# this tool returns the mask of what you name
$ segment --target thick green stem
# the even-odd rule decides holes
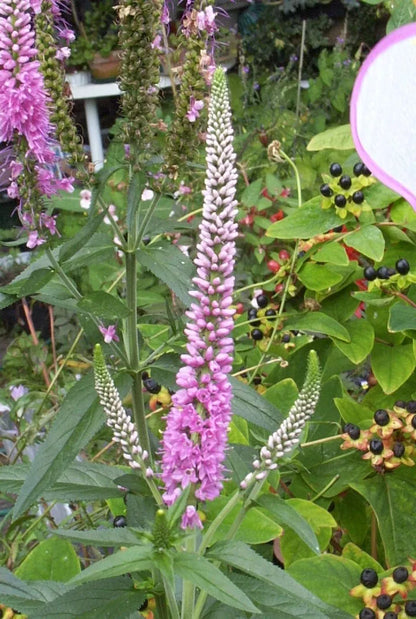
[[[183,581],[182,596],[182,600],[181,619],[193,619],[194,617],[195,586],[192,582],[185,580]],[[196,546],[196,533],[190,535],[186,541],[186,551],[191,552],[195,552]]]

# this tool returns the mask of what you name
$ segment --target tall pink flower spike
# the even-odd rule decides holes
[[[376,178],[406,199],[416,211],[416,26],[415,22],[393,31],[381,40],[373,49],[361,67],[353,89],[351,104],[351,130],[357,152]]]

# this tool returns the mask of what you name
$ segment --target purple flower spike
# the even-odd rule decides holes
[[[189,320],[185,332],[187,339],[187,354],[182,355],[183,366],[177,374],[177,383],[180,388],[172,397],[173,405],[168,415],[162,446],[162,479],[165,485],[164,501],[171,505],[190,483],[195,487],[194,496],[201,501],[215,499],[222,489],[227,433],[231,415],[232,390],[227,375],[232,369],[233,339],[229,336],[232,329],[234,311],[231,307],[234,282],[235,239],[237,235],[235,190],[237,175],[234,165],[235,155],[232,144],[233,136],[228,95],[224,71],[220,67],[214,74],[210,101],[206,145],[207,168],[204,195],[203,217],[200,225],[196,259],[197,275],[193,280],[196,289],[189,293],[196,299],[187,313]],[[187,525],[193,519],[184,517],[183,526]]]

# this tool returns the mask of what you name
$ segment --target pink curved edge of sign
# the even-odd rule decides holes
[[[398,193],[410,203],[414,210],[416,210],[416,196],[399,182],[384,171],[378,165],[367,152],[361,143],[357,130],[357,111],[358,99],[360,94],[362,83],[369,68],[376,58],[385,52],[389,47],[410,37],[416,36],[416,23],[412,23],[401,27],[393,31],[387,35],[373,48],[360,69],[353,88],[350,106],[350,120],[352,137],[357,151],[363,161],[381,182]]]

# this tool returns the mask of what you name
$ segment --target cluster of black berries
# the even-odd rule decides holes
[[[365,198],[362,189],[369,184],[368,177],[371,177],[371,172],[364,163],[360,162],[356,163],[353,168],[354,178],[347,174],[344,174],[342,167],[339,163],[335,162],[330,165],[329,170],[330,176],[327,181],[320,186],[320,192],[324,199],[322,204],[322,208],[328,208],[335,205],[337,214],[342,218],[346,217],[348,211],[358,217],[360,215]]]
[[[392,410],[380,409],[375,412],[372,425],[369,429],[363,430],[357,424],[347,423],[344,427],[344,432],[341,437],[345,440],[340,449],[355,448],[363,452],[362,458],[369,460],[374,469],[378,472],[383,473],[387,470],[391,470],[401,465],[411,466],[415,465],[416,445],[416,401],[412,400],[406,403],[402,401],[396,402]]]
[[[404,566],[400,566],[394,569],[391,575],[383,578],[380,582],[377,574],[375,570],[371,568],[367,568],[362,571],[360,577],[360,584],[353,588],[350,592],[351,596],[362,598],[365,605],[356,618],[358,619],[402,619],[416,617],[416,600],[408,600],[402,603],[407,597],[409,592],[415,588],[416,584],[416,563],[412,562],[410,569]],[[394,599],[397,594],[399,598]],[[384,611],[388,611],[383,614],[380,613]]]
[[[365,268],[363,273],[364,277],[367,281],[372,282],[376,280],[389,280],[393,276],[398,274],[404,276],[408,274],[410,270],[410,266],[408,261],[404,258],[401,258],[395,262],[395,268],[388,267],[383,265],[375,269],[372,265]]]
[[[255,299],[258,307],[252,307],[248,310],[247,315],[250,327],[254,327],[250,332],[251,338],[255,341],[261,341],[270,330],[270,321],[274,321],[277,315],[276,310],[271,307],[268,308],[269,302],[268,297],[264,294],[260,294]]]

